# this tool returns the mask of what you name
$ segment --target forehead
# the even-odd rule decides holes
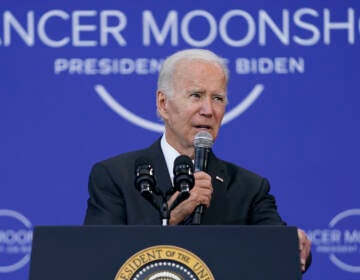
[[[207,69],[212,70],[218,72],[219,75],[224,75],[225,77],[225,74],[221,66],[214,62],[198,59],[185,59],[178,61],[175,65],[174,69],[174,73],[177,74],[182,72],[185,71],[190,74],[193,72],[195,72],[199,69]],[[186,70],[190,70],[191,71],[186,71]]]
[[[226,77],[224,71],[221,66],[216,63],[202,60],[192,60],[183,60],[177,63],[174,70],[173,77],[173,82],[176,84],[177,81],[185,82],[183,80],[197,84],[198,83],[218,83],[222,86],[226,86]]]

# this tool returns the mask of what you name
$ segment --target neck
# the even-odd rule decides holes
[[[165,139],[168,144],[169,145],[175,149],[180,155],[185,155],[191,158],[192,159],[194,159],[194,155],[195,151],[193,146],[183,146],[180,144],[176,143],[172,143],[166,135],[166,132],[165,135]]]

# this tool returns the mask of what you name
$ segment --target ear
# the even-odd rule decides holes
[[[160,90],[157,92],[156,98],[157,110],[162,119],[165,120],[167,119],[167,97],[165,93]]]

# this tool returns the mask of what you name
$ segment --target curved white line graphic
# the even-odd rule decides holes
[[[0,209],[0,216],[4,216],[11,217],[15,219],[16,219],[22,223],[28,228],[30,229],[32,226],[31,222],[23,215],[18,212],[14,211],[15,210],[5,209]]]
[[[349,265],[345,263],[340,260],[333,254],[332,253],[329,257],[332,262],[340,268],[346,271],[356,273],[360,272],[360,268],[359,266],[355,266]]]
[[[150,121],[147,120],[136,115],[130,111],[128,110],[116,101],[107,91],[104,86],[100,85],[95,85],[95,90],[101,99],[115,112],[130,122],[141,127],[157,132],[163,132],[164,130],[164,126],[160,124]]]
[[[338,222],[347,217],[351,216],[360,215],[360,209],[356,209],[357,208],[353,209],[349,209],[342,212],[336,215],[329,223],[329,225],[331,228],[335,226]]]
[[[94,86],[95,91],[102,100],[107,105],[115,112],[130,122],[136,125],[149,130],[162,133],[164,130],[164,125],[153,122],[138,116],[127,109],[115,100],[110,93],[106,90],[104,86],[100,84]],[[225,113],[222,124],[229,122],[241,114],[245,111],[251,106],[264,90],[264,86],[261,84],[257,84],[244,100],[227,113]]]
[[[329,259],[337,266],[345,271],[356,273],[360,272],[360,266],[355,266],[347,264],[342,261],[333,253],[329,255]],[[359,215],[360,215],[360,209],[349,209],[342,212],[336,215],[329,223],[329,227],[332,228],[339,222],[345,218],[352,216]]]
[[[19,261],[14,264],[6,266],[0,266],[0,272],[3,273],[7,273],[15,271],[21,268],[27,264],[30,260],[30,256],[31,255],[27,254]]]
[[[31,222],[23,215],[13,210],[7,209],[0,209],[0,216],[12,217],[13,218],[19,221],[25,225],[29,230],[32,226]],[[11,265],[4,266],[0,266],[0,273],[7,273],[15,271],[21,268],[27,264],[30,260],[30,254],[26,254],[24,257],[17,262]]]

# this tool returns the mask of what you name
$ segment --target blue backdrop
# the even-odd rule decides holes
[[[34,225],[81,225],[86,207],[88,174],[93,163],[116,154],[147,146],[160,136],[161,122],[156,118],[155,96],[158,68],[164,58],[179,49],[194,47],[208,48],[227,59],[230,70],[229,104],[222,129],[213,149],[217,155],[267,177],[270,181],[283,219],[304,229],[313,241],[313,265],[303,279],[360,279],[360,212],[358,176],[360,150],[359,71],[360,55],[360,1],[189,1],[83,1],[18,1],[0,2],[0,279],[27,279],[29,255],[31,248],[31,231]]]

